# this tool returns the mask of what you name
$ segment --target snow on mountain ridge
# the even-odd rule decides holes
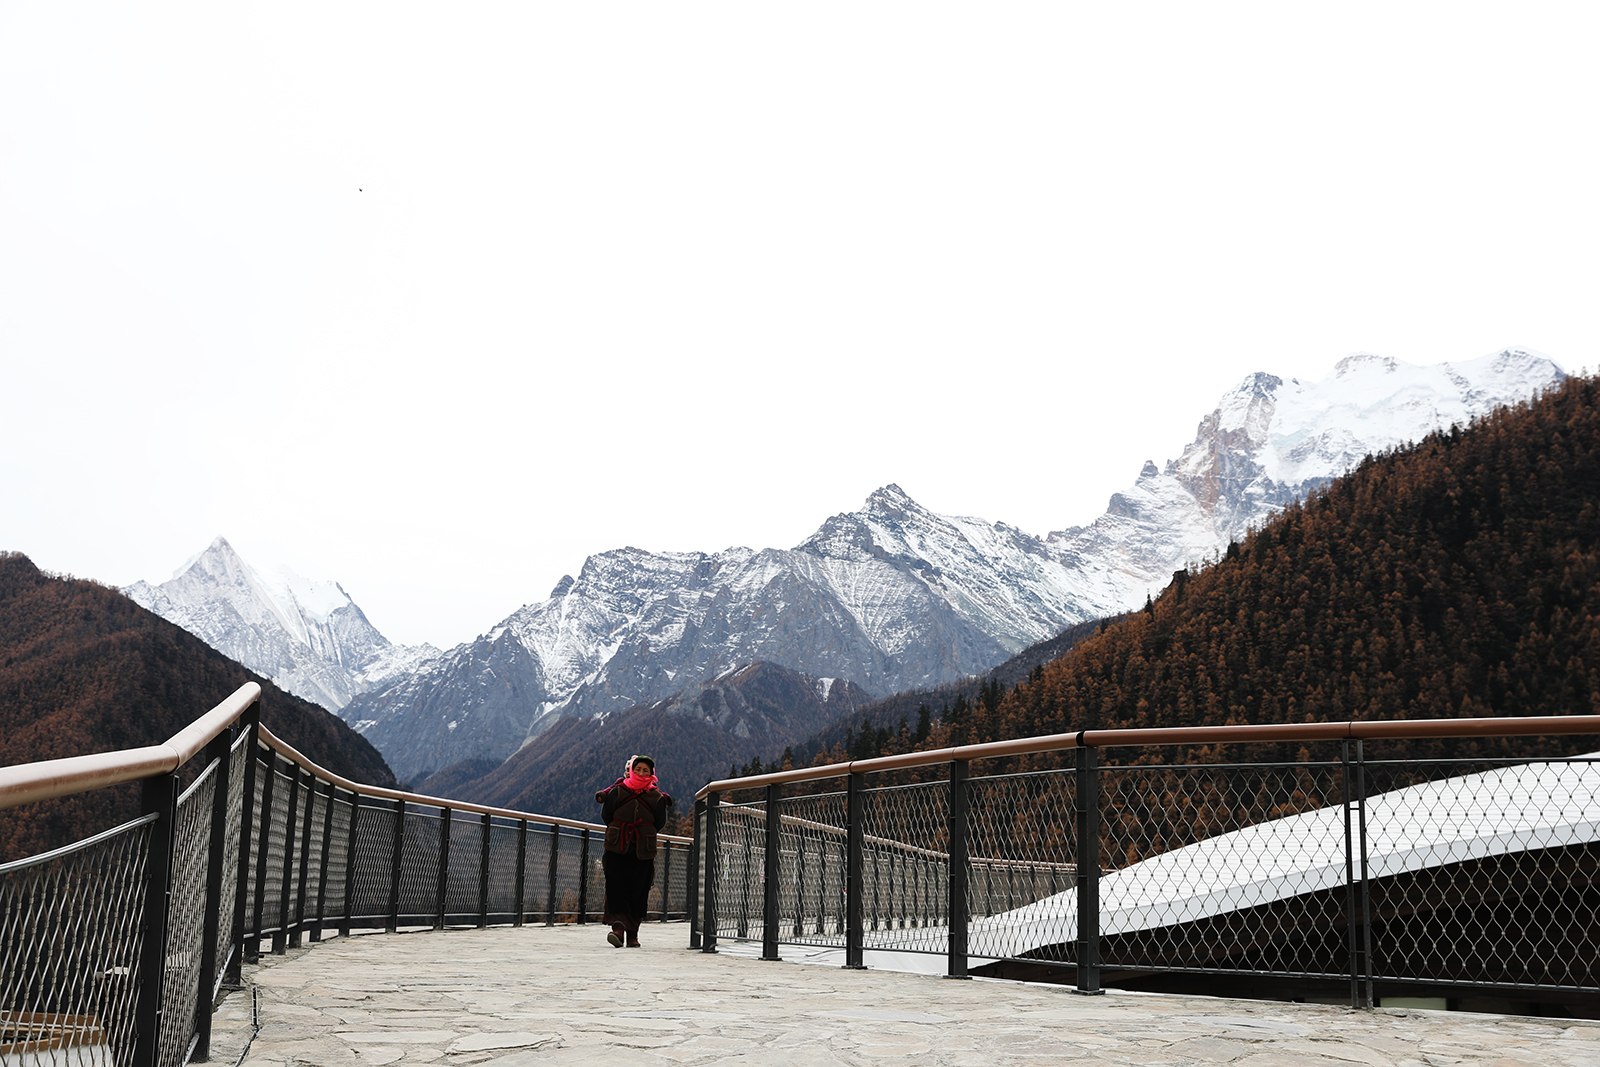
[[[431,646],[402,647],[390,644],[337,583],[308,580],[286,567],[277,568],[270,580],[262,576],[220,536],[159,587],[140,580],[122,591],[137,603],[202,638],[213,647],[293,693],[337,712],[357,693],[416,668],[438,652]]]
[[[628,547],[591,555],[576,577],[563,576],[545,600],[523,607],[469,644],[392,670],[344,708],[405,780],[468,757],[505,756],[563,715],[600,716],[663,699],[759,660],[814,678],[835,678],[876,696],[977,673],[1069,625],[1135,608],[1168,584],[1174,571],[1219,556],[1232,540],[1371,454],[1525,397],[1565,377],[1559,366],[1533,352],[1509,350],[1480,359],[1426,368],[1368,354],[1347,357],[1320,383],[1254,373],[1225,393],[1180,455],[1159,467],[1151,461],[1092,523],[1036,537],[1007,524],[934,514],[892,483],[873,492],[858,511],[831,516],[795,548],[659,553]],[[291,592],[288,614],[309,620],[334,600],[327,587]]]
[[[1089,526],[1052,533],[1048,539],[1058,552],[1114,563],[1111,574],[1102,573],[1099,592],[1127,606],[1164,587],[1174,571],[1212,558],[1285,506],[1351,469],[1368,455],[1424,438],[1428,433],[1489,413],[1494,407],[1527,398],[1567,377],[1556,363],[1530,350],[1510,349],[1474,360],[1423,368],[1386,357],[1358,354],[1341,359],[1330,376],[1317,384],[1253,373],[1224,395],[1217,408],[1200,421],[1194,441],[1161,471],[1148,464],[1131,490],[1114,495],[1106,514]]]

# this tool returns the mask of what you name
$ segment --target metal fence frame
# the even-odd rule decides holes
[[[1396,902],[1375,901],[1374,879],[1368,868],[1369,742],[1395,739],[1600,734],[1600,715],[1515,719],[1422,720],[1083,732],[910,754],[712,782],[697,794],[695,830],[700,893],[689,947],[716,953],[719,938],[761,942],[763,959],[778,959],[780,944],[841,948],[845,968],[861,968],[866,949],[944,953],[946,977],[969,978],[969,956],[993,962],[983,972],[1068,982],[1084,995],[1105,992],[1102,979],[1156,966],[1161,972],[1347,982],[1352,1006],[1372,1007],[1379,982],[1390,995],[1435,988],[1600,1004],[1600,973],[1541,981],[1461,968],[1444,979],[1426,976],[1373,941],[1404,923],[1379,913]],[[1175,766],[1101,765],[1102,749],[1268,742],[1339,741],[1340,757],[1332,762],[1232,765],[1250,773],[1321,774],[1331,794],[1298,798],[1296,811],[1324,810],[1342,839],[1342,880],[1316,897],[1324,918],[1341,926],[1322,930],[1324,955],[1311,967],[1286,955],[1252,966],[1181,956],[1182,946],[1155,952],[1147,942],[1103,933],[1102,879],[1123,863],[1100,852],[1119,830],[1102,822],[1111,808],[1101,794],[1107,783],[1149,774],[1217,773],[1219,765]],[[1060,828],[1058,853],[1020,859],[995,846],[994,806],[975,794],[1001,781],[971,775],[974,760],[1075,750],[1075,766],[1066,770],[1002,776],[1013,793],[1032,787],[1051,801]],[[1012,953],[996,941],[984,918],[1019,908],[1075,888],[1071,938],[1047,952]],[[1600,860],[1585,852],[1552,878],[1582,881],[1588,927],[1600,920],[1600,883],[1590,871]],[[943,769],[942,778],[910,785],[867,787],[868,776],[915,767]],[[898,836],[872,823],[897,802],[902,823],[920,811],[916,831]],[[843,792],[783,796],[784,785],[841,779]],[[931,895],[920,870],[896,889],[896,872],[915,867],[921,854],[942,885]],[[1440,763],[1516,766],[1567,762],[1475,759]],[[818,840],[828,841],[829,875],[816,876]],[[919,800],[899,803],[889,794],[913,788],[924,791]],[[891,889],[880,892],[885,870]]]
[[[360,785],[317,767],[260,724],[260,688],[251,682],[164,745],[0,769],[0,808],[128,782],[141,782],[141,816],[60,850],[0,866],[0,1018],[9,1034],[0,1051],[77,1062],[87,1046],[105,1045],[107,1061],[130,1067],[172,1067],[209,1058],[211,1010],[265,941],[276,954],[339,931],[587,921],[594,910],[598,825]],[[710,783],[696,797],[693,839],[662,837],[655,915],[690,919],[690,947],[715,953],[719,937],[760,939],[763,958],[777,959],[780,944],[837,944],[848,968],[862,968],[867,948],[944,953],[948,977],[968,977],[972,940],[988,920],[1072,884],[1077,918],[1068,961],[1078,993],[1103,992],[1101,915],[1103,786],[1133,768],[1100,766],[1099,752],[1108,747],[1336,740],[1343,744],[1338,773],[1344,846],[1342,896],[1351,1003],[1370,1006],[1375,982],[1405,983],[1407,962],[1375,964],[1374,928],[1380,923],[1366,856],[1370,803],[1364,742],[1396,738],[1600,734],[1600,715],[1514,719],[1429,720],[1084,732],[919,753]],[[1005,832],[984,791],[1004,788],[1052,805],[1061,838],[1051,858],[1005,856]],[[969,774],[976,760],[1076,749],[1072,770],[985,778]],[[943,764],[946,774],[935,782],[867,788],[869,774]],[[840,793],[784,798],[784,784],[843,778]],[[1591,894],[1599,861],[1586,838],[1574,871]],[[1600,989],[1557,981],[1545,993],[1600,995]],[[758,797],[732,804],[726,795],[754,788]],[[1144,767],[1150,773],[1195,769]]]
[[[0,768],[0,809],[134,781],[141,783],[141,817],[51,853],[0,866],[0,1053],[77,1064],[89,1046],[105,1046],[104,1061],[124,1067],[176,1067],[209,1059],[211,1014],[222,992],[240,982],[242,965],[257,960],[264,941],[276,955],[336,932],[589,922],[598,913],[599,825],[361,785],[319,768],[260,724],[261,687],[249,682],[163,746]],[[695,855],[688,838],[661,835],[651,914],[660,921],[686,918],[694,906]]]

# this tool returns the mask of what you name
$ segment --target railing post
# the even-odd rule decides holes
[[[481,817],[481,842],[479,872],[478,913],[477,929],[486,929],[488,925],[489,882],[491,830],[491,815],[484,812]]]
[[[205,761],[216,764],[209,838],[206,894],[202,923],[202,948],[195,1010],[196,1042],[191,1061],[204,1063],[209,1057],[212,1016],[217,989],[216,979],[222,918],[220,914],[226,846],[231,764],[231,731],[225,729],[206,746]]]
[[[765,819],[762,916],[763,920],[763,949],[761,959],[769,961],[779,961],[778,946],[779,920],[780,836],[780,812],[778,802],[778,785],[768,784],[765,788]]]
[[[693,840],[690,847],[686,872],[686,909],[690,927],[688,948],[698,951],[701,947],[701,917],[699,913],[700,888],[699,884],[701,847],[703,843],[702,826],[707,806],[705,799],[696,799],[693,810],[692,829]]]
[[[1342,745],[1345,783],[1345,833],[1347,882],[1346,901],[1348,924],[1352,1008],[1371,1008],[1374,1002],[1373,971],[1371,952],[1370,893],[1365,816],[1366,787],[1364,769],[1364,749],[1362,740],[1355,741],[1355,762],[1350,761],[1350,743],[1347,739]]]
[[[792,935],[796,940],[804,936],[804,889],[806,882],[806,837],[804,831],[798,829],[795,835],[795,859],[793,880],[795,901],[794,920],[792,927]]]
[[[846,948],[845,969],[864,969],[864,815],[863,774],[851,772],[847,777]]]
[[[949,916],[948,954],[946,978],[968,979],[968,938],[969,916],[968,891],[968,760],[955,760],[950,763],[950,791],[948,809],[948,894],[947,911]]]
[[[742,813],[739,822],[742,845],[741,856],[741,875],[739,879],[739,903],[736,926],[736,939],[746,939],[749,935],[750,889],[753,878],[753,829],[750,819]]]
[[[255,803],[255,785],[257,770],[260,703],[259,697],[246,711],[243,718],[243,746],[245,754],[242,790],[241,821],[235,901],[231,928],[232,948],[226,974],[226,983],[236,986],[242,982],[242,968],[245,952],[245,915],[249,900],[249,860],[256,820]]]
[[[304,927],[306,922],[310,847],[315,816],[316,778],[310,770],[304,770],[305,791],[305,809],[301,835],[298,882],[296,897],[295,923],[290,934],[289,947],[299,948],[302,944]]]
[[[267,758],[259,772],[265,775],[262,785],[262,794],[253,905],[254,924],[248,938],[248,948],[245,953],[245,961],[251,963],[259,961],[259,948],[264,926],[264,907],[266,896],[267,869],[272,825],[273,798],[277,776],[276,769],[277,757],[275,751],[267,749]],[[252,762],[259,760],[261,752],[259,748],[252,752]]]
[[[702,936],[701,952],[715,953],[718,932],[716,907],[717,883],[720,865],[720,794],[713,792],[706,797],[705,821],[706,829],[706,845],[704,857],[704,882]]]
[[[359,814],[361,809],[360,794],[352,792],[350,818],[346,839],[346,869],[344,885],[344,906],[342,919],[339,928],[339,934],[346,937],[350,935],[355,902],[357,837]]]
[[[309,930],[309,937],[312,942],[320,942],[325,917],[328,875],[332,842],[333,816],[335,805],[335,785],[330,781],[325,783],[324,797],[325,801],[324,820],[319,861],[318,886],[315,915]]]
[[[404,828],[406,817],[406,801],[398,799],[394,802],[395,820],[392,839],[391,879],[386,924],[386,932],[397,933],[400,908],[401,877],[403,860]]]
[[[513,910],[514,915],[513,927],[522,927],[525,923],[525,887],[526,849],[528,824],[526,818],[518,821],[517,852]]]
[[[662,844],[661,854],[663,859],[659,921],[667,923],[669,916],[670,892],[673,843],[665,840]]]
[[[272,955],[282,955],[286,953],[291,911],[291,895],[295,870],[295,843],[298,827],[296,817],[301,773],[299,766],[292,761],[287,761],[290,784],[284,828],[284,852],[279,895],[279,918],[278,929],[272,934]]]
[[[136,1042],[133,1063],[134,1067],[155,1067],[158,1056],[162,1024],[168,1006],[164,1004],[166,946],[169,921],[175,838],[175,817],[180,780],[173,773],[143,780],[142,813],[158,815],[150,830],[150,850],[145,891],[145,940],[140,966],[140,987],[135,1013]]]
[[[552,823],[550,827],[550,853],[548,867],[547,904],[545,915],[545,926],[553,926],[555,922],[558,876],[558,849],[560,838],[560,825]]]
[[[434,929],[444,929],[447,903],[448,875],[448,865],[450,845],[450,834],[453,809],[444,806],[441,811],[438,845],[438,867],[434,905]]]
[[[1099,853],[1100,817],[1098,787],[1098,750],[1092,747],[1078,747],[1075,797],[1078,853],[1076,865],[1077,885],[1077,939],[1076,946],[1077,976],[1075,992],[1087,995],[1102,994],[1099,966]]]
[[[590,830],[586,828],[581,831],[580,860],[580,874],[577,924],[587,924],[588,906],[588,892],[590,857]]]

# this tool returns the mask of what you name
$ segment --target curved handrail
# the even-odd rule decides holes
[[[605,825],[490,806],[353,782],[319,766],[276,736],[263,724],[258,727],[260,740],[286,758],[341,788],[357,794],[430,806],[522,820],[534,819],[543,824],[605,832]],[[687,844],[692,838],[661,834],[660,839]]]
[[[716,793],[954,762],[1050,752],[1082,747],[1098,748],[1187,744],[1223,744],[1332,740],[1408,739],[1437,737],[1562,735],[1600,733],[1600,714],[1558,716],[1346,721],[1342,722],[1092,730],[1032,737],[889,756],[710,782],[695,793],[697,800]]]
[[[0,809],[102,788],[174,772],[232,724],[261,696],[261,685],[249,681],[208,712],[160,745],[57,759],[0,768]]]
[[[211,710],[159,745],[43,761],[0,768],[0,810],[40,801],[122,784],[176,771],[231,725],[261,696],[261,685],[248,681]],[[603,825],[424,795],[353,782],[315,763],[260,724],[258,728],[260,740],[302,767],[348,791],[381,798],[517,819],[531,819],[570,828],[605,831]],[[688,844],[691,838],[662,834],[661,839]]]

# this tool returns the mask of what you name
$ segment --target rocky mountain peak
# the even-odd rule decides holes
[[[309,580],[282,566],[265,577],[242,558],[221,535],[177,571],[172,579],[156,586],[140,580],[122,591],[134,601],[198,636],[219,651],[267,677],[286,690],[336,712],[358,692],[437,653],[430,645],[407,648],[392,645],[372,624],[337,582]]]
[[[1396,372],[1401,364],[1395,359],[1370,353],[1354,353],[1339,360],[1334,367],[1333,376],[1337,378],[1356,373],[1371,374],[1375,373],[1388,374]]]

